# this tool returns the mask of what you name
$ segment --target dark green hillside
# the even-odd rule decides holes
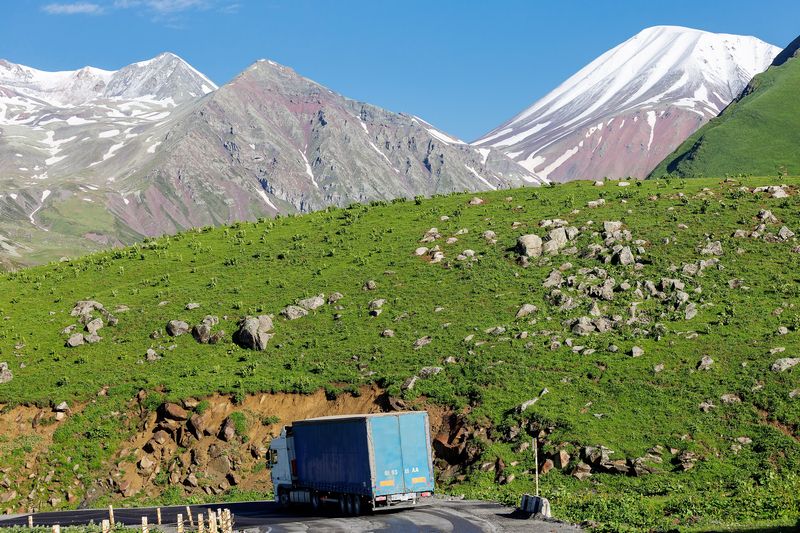
[[[779,55],[774,64],[765,72],[756,76],[745,90],[742,96],[730,105],[717,117],[693,134],[668,157],[650,174],[651,178],[668,174],[687,177],[738,175],[791,175],[800,173],[800,61],[797,57],[800,38]]]
[[[539,436],[543,461],[566,451],[570,465],[542,476],[542,487],[561,519],[594,521],[609,529],[695,527],[718,528],[722,524],[794,524],[800,516],[800,365],[790,367],[800,353],[800,226],[800,179],[782,178],[782,194],[754,191],[778,180],[750,178],[740,182],[713,180],[653,180],[621,188],[611,181],[599,188],[584,182],[481,194],[479,205],[462,195],[334,209],[303,216],[192,231],[127,248],[0,275],[0,362],[7,362],[14,379],[0,385],[0,431],[0,466],[17,488],[5,508],[47,507],[50,493],[60,494],[56,506],[77,505],[92,489],[88,480],[108,478],[115,467],[135,474],[137,457],[127,448],[161,402],[226,393],[239,405],[259,392],[311,393],[323,388],[330,399],[373,387],[440,413],[465,414],[467,448],[450,469],[439,446],[440,488],[451,493],[513,501],[533,488],[531,435]],[[272,335],[263,351],[244,349],[231,342],[240,317],[274,314]],[[66,399],[76,413],[32,431],[14,418],[34,404],[49,408]],[[68,348],[64,343],[85,328],[71,311],[80,300],[99,301],[107,312],[89,309],[85,321],[100,318],[99,341]],[[515,243],[525,233],[545,237],[552,231],[554,254],[522,260]],[[198,343],[191,334],[170,337],[165,328],[171,319],[199,326],[206,315],[217,344]],[[191,489],[155,476],[151,482],[171,498],[195,496]],[[288,306],[323,293],[323,302],[301,302],[312,311],[292,321],[279,314]],[[133,400],[140,389],[148,392],[147,400]]]

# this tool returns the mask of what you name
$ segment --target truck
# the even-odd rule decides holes
[[[434,473],[432,461],[428,412],[418,411],[319,417],[294,422],[283,428],[279,436],[271,440],[269,456],[275,500],[284,507],[294,504],[309,504],[316,512],[325,504],[337,504],[342,515],[357,515],[367,510],[381,510],[415,506],[428,500],[434,494]]]

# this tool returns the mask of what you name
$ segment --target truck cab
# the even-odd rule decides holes
[[[287,434],[287,428],[284,426],[279,437],[272,439],[270,446],[270,455],[271,477],[273,485],[275,497],[275,501],[284,505],[289,503],[286,498],[293,484],[292,467],[292,459],[289,454],[292,449],[291,442],[292,437]],[[286,495],[283,501],[280,499],[282,495]]]

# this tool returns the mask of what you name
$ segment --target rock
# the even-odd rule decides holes
[[[715,408],[716,407],[712,402],[708,401],[704,401],[699,404],[699,406],[700,410],[704,412],[708,412]]]
[[[700,250],[700,253],[704,255],[710,255],[719,256],[723,255],[723,249],[720,241],[714,241],[712,242],[708,242],[705,247]]]
[[[709,370],[714,363],[714,361],[710,356],[706,355],[704,355],[698,364],[697,367],[698,370]]]
[[[188,310],[192,310],[196,309],[200,307],[200,304],[193,302],[185,304],[185,309]]]
[[[140,459],[139,463],[139,467],[144,471],[148,471],[154,467],[155,463],[149,455],[145,455]]]
[[[624,246],[613,256],[612,261],[613,263],[623,265],[630,265],[635,263],[635,259],[631,251],[630,247]]]
[[[617,184],[618,187],[625,187],[630,186],[630,182],[624,181],[619,181]]]
[[[491,335],[498,336],[504,333],[505,333],[506,329],[504,327],[500,326],[494,326],[496,327],[487,328],[484,332]]]
[[[688,303],[684,311],[684,316],[686,320],[690,320],[696,316],[697,314],[697,309],[695,304],[690,302],[691,303]]]
[[[0,362],[0,384],[4,384],[10,382],[13,378],[13,374],[9,368],[7,362]]]
[[[469,205],[481,205],[485,203],[485,201],[481,198],[477,197],[473,197],[469,202]]]
[[[528,257],[539,257],[542,253],[542,239],[538,236],[534,234],[529,234],[520,236],[517,241],[517,248],[520,253]]]
[[[334,304],[344,298],[344,295],[338,292],[333,292],[335,293],[330,294],[327,300],[328,304]]]
[[[594,181],[594,186],[596,187],[600,187],[604,186],[604,181],[596,180],[598,181]]]
[[[589,478],[592,474],[591,467],[587,464],[583,462],[579,462],[573,470],[572,475],[574,477],[581,481]]]
[[[421,348],[431,343],[432,339],[430,336],[426,336],[416,340],[413,344],[413,348],[416,350]]]
[[[537,312],[538,308],[532,304],[523,304],[517,312],[514,318],[518,319],[526,317]]]
[[[373,280],[369,280],[367,281],[366,281],[362,288],[364,289],[362,290],[370,290],[368,291],[375,290],[377,287],[377,283]]]
[[[200,415],[196,414],[192,414],[187,425],[187,426],[192,433],[198,440],[201,439],[208,428],[205,418]]]
[[[202,344],[208,344],[211,336],[211,326],[207,322],[203,322],[193,327],[192,331],[192,335],[196,341]]]
[[[721,397],[722,402],[726,404],[730,404],[741,403],[741,398],[736,394],[730,393],[726,393],[728,394],[723,394]]]
[[[546,475],[549,471],[553,469],[555,465],[552,459],[546,459],[542,465],[540,469],[540,474],[542,475]]]
[[[219,438],[227,442],[232,441],[236,436],[236,429],[234,420],[228,416],[223,424],[220,431]]]
[[[394,337],[395,336],[395,332],[392,330],[390,329],[386,329],[381,332],[381,337],[388,338]]]
[[[557,451],[553,457],[554,463],[557,469],[563,470],[567,468],[570,462],[570,456],[564,449]]]
[[[62,401],[54,407],[54,411],[57,412],[69,412],[69,406],[67,402],[66,401]]]
[[[582,336],[588,335],[596,330],[596,328],[592,321],[587,317],[583,316],[583,317],[578,318],[572,326],[571,331],[576,334]]]
[[[368,304],[368,309],[371,310],[381,309],[386,302],[386,300],[384,299],[377,299],[370,301]]]
[[[417,256],[423,256],[428,253],[429,249],[429,248],[422,246],[424,247],[417,247],[414,253]]]
[[[167,333],[171,336],[179,336],[185,334],[189,332],[190,328],[189,324],[183,321],[179,320],[171,320],[166,324],[166,329]]]
[[[665,369],[665,365],[663,363],[659,363],[659,364],[654,365],[653,369],[654,373],[659,373]]]
[[[91,335],[95,335],[103,326],[103,322],[100,318],[96,318],[89,321],[85,326],[85,330]]]
[[[17,493],[15,490],[11,490],[0,494],[0,503],[8,503],[17,498]]]
[[[564,282],[562,273],[558,270],[552,270],[548,276],[542,284],[542,288],[549,288],[560,287]]]
[[[441,372],[444,369],[441,367],[430,366],[421,368],[418,374],[420,378],[427,378],[435,375]]]
[[[639,357],[643,355],[644,351],[641,347],[635,346],[634,345],[631,349],[631,356],[634,357]]]
[[[782,372],[788,370],[797,365],[800,364],[800,358],[782,358],[775,361],[771,367],[772,372]]]
[[[151,348],[146,351],[145,357],[147,361],[152,362],[161,359],[161,357],[156,351]]]
[[[184,485],[194,488],[198,487],[198,481],[196,475],[193,473],[189,473],[185,479],[184,480]]]
[[[161,413],[162,418],[179,421],[186,421],[189,417],[188,412],[184,408],[177,404],[168,402],[161,406]]]
[[[786,241],[793,237],[795,233],[791,231],[788,227],[784,226],[782,227],[781,227],[778,233],[778,237],[782,240]]]
[[[400,388],[403,390],[412,390],[416,382],[419,379],[417,375],[407,378]]]
[[[602,199],[592,200],[594,201],[588,201],[586,205],[587,205],[588,208],[597,208],[602,206],[606,203],[605,199],[600,198]]]
[[[224,330],[220,330],[216,332],[215,332],[210,336],[209,340],[209,344],[215,345],[222,341],[222,340],[225,336],[225,332]],[[173,346],[168,349],[173,349],[174,345]]]
[[[84,334],[84,341],[89,344],[94,344],[102,340],[102,337],[99,336],[95,333],[91,334]]]
[[[83,334],[79,333],[74,333],[68,338],[65,344],[66,347],[73,348],[84,344],[84,338]]]
[[[789,392],[789,398],[795,398],[800,397],[800,389],[795,389]]]
[[[289,320],[293,320],[304,317],[308,314],[307,310],[299,306],[293,305],[289,305],[279,312],[280,314]]]
[[[619,347],[617,345],[613,344],[611,344],[607,349],[609,352],[614,353],[618,352],[619,351]]]
[[[310,311],[317,309],[325,304],[325,298],[324,294],[319,294],[319,295],[303,299],[297,301],[297,305],[305,310]]]
[[[261,351],[265,350],[269,341],[273,335],[269,332],[273,329],[272,317],[268,315],[261,315],[257,317],[247,316],[240,321],[239,328],[233,335],[233,341],[242,348]]]
[[[487,241],[491,243],[495,243],[497,239],[497,236],[495,232],[491,230],[487,230],[482,233],[482,237]]]
[[[769,352],[772,355],[785,352],[785,347],[781,347],[775,347],[770,349]]]

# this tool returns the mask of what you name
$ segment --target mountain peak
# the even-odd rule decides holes
[[[781,50],[754,37],[712,33],[678,26],[655,26],[645,29],[597,58],[520,114],[476,141],[476,145],[500,148],[530,171],[561,181],[579,178],[644,176],[688,135],[717,114],[734,99],[753,76],[766,68]],[[630,155],[632,151],[641,153],[635,158]]]

